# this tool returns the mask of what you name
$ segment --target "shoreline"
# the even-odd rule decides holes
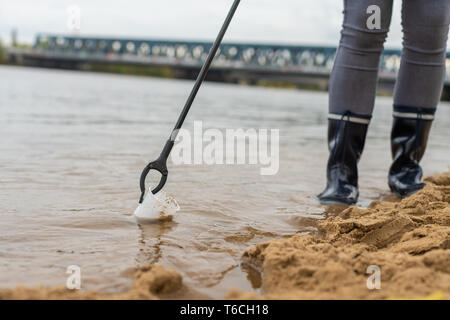
[[[399,202],[375,201],[366,209],[355,207],[347,208],[337,215],[317,222],[318,231],[307,235],[296,235],[289,238],[273,240],[259,244],[243,253],[242,262],[261,272],[261,294],[230,289],[225,299],[429,299],[450,299],[450,171],[426,179],[428,185],[416,194]],[[51,288],[45,287],[28,288],[22,286],[9,289],[0,288],[0,299],[151,299],[206,299],[210,298],[184,285],[181,275],[177,271],[166,269],[158,264],[138,268],[134,275],[134,282],[129,291],[110,295],[95,291],[69,290],[64,287]],[[370,266],[378,267],[381,275],[381,289],[369,290],[367,286],[371,273],[367,272]]]
[[[337,215],[318,222],[318,231],[316,235],[294,236],[288,239],[274,240],[260,244],[244,253],[243,259],[263,272],[262,283],[262,296],[233,289],[227,296],[228,299],[419,299],[427,298],[450,300],[450,171],[427,179],[427,186],[416,194],[399,202],[375,201],[366,209],[355,207],[349,207]],[[374,269],[378,269],[380,278],[379,289],[368,287]]]

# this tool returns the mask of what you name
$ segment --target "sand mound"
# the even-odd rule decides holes
[[[69,290],[65,287],[51,288],[43,287],[31,288],[19,287],[12,289],[0,289],[0,300],[42,300],[51,299],[85,300],[108,299],[130,299],[135,300],[140,299],[153,300],[157,299],[162,295],[166,295],[175,294],[183,288],[181,275],[176,271],[166,269],[159,265],[152,265],[138,269],[134,276],[134,283],[130,291],[124,293],[113,295],[106,295],[93,291],[87,291]]]
[[[241,299],[263,298],[274,299],[350,299],[423,298],[429,296],[433,298],[450,298],[450,172],[427,179],[429,183],[422,191],[397,203],[379,201],[374,203],[367,209],[351,207],[336,216],[318,222],[319,231],[316,235],[294,236],[288,239],[275,240],[260,244],[244,253],[243,260],[262,272],[262,296],[231,290],[226,298]],[[368,290],[367,281],[371,274],[367,274],[367,268],[372,265],[379,267],[381,272],[381,290]]]

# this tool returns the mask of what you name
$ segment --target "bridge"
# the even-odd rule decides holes
[[[171,67],[175,69],[180,77],[193,78],[206,57],[212,45],[210,42],[111,38],[104,38],[43,34],[38,34],[31,51],[25,54],[16,51],[16,58],[23,59],[30,61],[53,62],[55,67],[69,67],[79,68],[79,64],[85,64],[90,62],[112,64],[126,64]],[[336,52],[336,47],[233,43],[223,43],[218,52],[211,71],[210,80],[237,82],[241,80],[252,82],[262,80],[288,82],[296,84],[313,84],[323,89],[327,88],[329,74],[332,68]],[[386,49],[382,55],[380,65],[380,86],[388,88],[393,86],[400,65],[401,51]],[[447,58],[446,88],[450,87],[450,51]]]

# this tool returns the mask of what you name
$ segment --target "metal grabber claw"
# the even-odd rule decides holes
[[[174,144],[174,141],[168,140],[161,154],[158,159],[148,164],[144,169],[141,174],[140,181],[140,186],[141,194],[140,198],[139,203],[143,202],[146,190],[146,178],[149,172],[152,170],[158,171],[161,175],[161,179],[159,183],[152,191],[153,195],[154,194],[158,193],[164,186],[167,180],[168,174],[167,163],[167,159]]]

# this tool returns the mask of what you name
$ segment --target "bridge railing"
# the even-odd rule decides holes
[[[42,51],[57,55],[66,55],[91,58],[106,59],[117,57],[127,60],[142,62],[169,64],[200,65],[205,59],[211,47],[211,43],[190,41],[174,41],[139,39],[102,38],[52,35],[45,34],[39,34],[36,38],[33,50]],[[303,46],[235,43],[223,43],[217,55],[213,66],[231,68],[251,68],[274,69],[286,71],[299,71],[321,73],[330,73],[336,53],[336,47]],[[381,75],[394,77],[400,68],[401,50],[385,50],[381,58],[380,69]],[[446,70],[446,77],[450,82],[450,53],[447,53]]]

